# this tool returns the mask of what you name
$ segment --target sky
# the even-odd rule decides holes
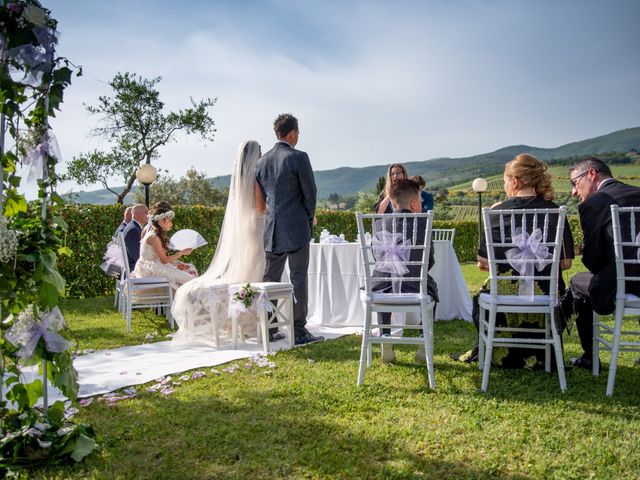
[[[83,72],[66,91],[62,109],[52,123],[64,161],[94,149],[108,150],[107,142],[89,136],[98,119],[89,115],[83,105],[95,104],[98,96],[112,93],[107,83],[118,72],[133,72],[148,78],[163,77],[157,87],[168,111],[188,106],[190,98],[218,98],[211,111],[217,130],[214,142],[204,143],[195,137],[177,136],[177,142],[162,148],[156,165],[178,179],[191,166],[211,177],[230,174],[237,145],[250,138],[259,141],[265,152],[274,144],[273,121],[279,113],[291,112],[299,119],[300,137],[298,148],[309,153],[314,170],[326,170],[346,166],[357,167],[486,153],[515,143],[548,148],[640,125],[640,0],[537,0],[312,1],[308,0],[193,0],[186,2],[155,0],[41,0],[59,22],[60,40],[57,53],[82,66]],[[101,185],[81,186],[65,181],[60,192],[97,189]],[[113,185],[124,185],[123,179],[114,179]]]

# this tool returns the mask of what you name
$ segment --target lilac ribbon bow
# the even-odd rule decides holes
[[[42,178],[45,155],[53,157],[60,163],[61,158],[57,141],[52,131],[48,130],[42,137],[40,142],[27,153],[27,155],[23,161],[23,165],[30,166],[27,182],[31,182],[39,178]]]
[[[33,317],[29,314],[21,314],[18,318],[16,324],[9,329],[5,335],[6,339],[15,346],[21,348],[16,355],[23,360],[29,360],[33,355],[41,338],[44,339],[47,351],[52,352],[62,352],[70,348],[72,343],[57,333],[65,326],[64,319],[58,307],[54,307],[54,309],[48,312],[42,312],[40,316],[40,322],[35,321]]]
[[[402,277],[409,271],[405,264],[409,256],[411,249],[411,240],[405,239],[402,233],[394,233],[386,231],[380,231],[375,233],[372,242],[373,257],[376,259],[375,270],[381,272],[388,273],[393,277]],[[400,293],[401,290],[402,278],[392,279],[392,289],[393,293]]]
[[[513,237],[513,241],[517,246],[508,250],[504,253],[512,268],[520,273],[521,279],[519,289],[519,294],[532,299],[534,292],[534,268],[541,272],[549,262],[548,258],[551,256],[548,247],[539,244],[542,242],[542,231],[538,228],[534,229],[531,235],[524,231],[520,228],[516,228]]]

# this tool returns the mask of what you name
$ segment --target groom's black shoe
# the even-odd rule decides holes
[[[591,371],[592,369],[592,360],[584,356],[570,359],[570,364],[574,367],[585,369]],[[598,370],[600,374],[602,371],[602,364],[599,360],[599,366]]]
[[[269,335],[269,341],[272,342],[278,341],[282,340],[286,338],[286,335],[278,331],[277,331],[273,333],[270,332]]]
[[[304,335],[296,337],[295,340],[295,345],[301,345],[313,343],[320,342],[325,340],[325,338],[321,336],[314,336],[309,332],[307,331]]]

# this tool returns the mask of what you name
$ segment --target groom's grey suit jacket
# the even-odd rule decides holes
[[[263,195],[266,199],[267,211],[264,235],[264,247],[267,252],[275,253],[294,252],[311,241],[312,224],[315,211],[317,191],[314,176],[308,155],[304,152],[295,149],[285,142],[277,142],[274,147],[260,158],[256,168],[256,178]]]

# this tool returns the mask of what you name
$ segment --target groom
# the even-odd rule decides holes
[[[281,114],[275,119],[274,128],[278,141],[273,148],[259,159],[256,169],[256,179],[267,206],[266,222],[264,236],[264,245],[266,256],[266,266],[263,280],[279,282],[288,258],[291,281],[294,287],[294,322],[295,344],[300,345],[324,340],[324,337],[315,337],[306,329],[307,303],[308,290],[307,283],[307,275],[309,260],[309,247],[316,204],[316,186],[308,155],[304,152],[295,149],[299,136],[298,121],[292,114]],[[273,328],[270,333],[271,340],[278,340],[285,337]]]

